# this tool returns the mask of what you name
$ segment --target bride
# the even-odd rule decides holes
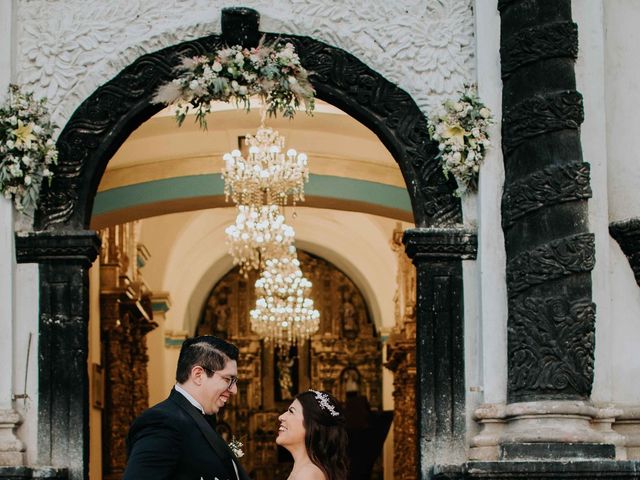
[[[310,390],[297,395],[285,413],[278,418],[280,423],[276,443],[285,448],[291,453],[294,459],[294,466],[287,480],[347,480],[347,435],[345,427],[345,419],[335,398],[328,393]]]

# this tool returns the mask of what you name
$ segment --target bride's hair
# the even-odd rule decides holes
[[[295,397],[302,404],[303,414],[303,423],[305,430],[305,445],[310,459],[316,466],[322,470],[327,480],[346,480],[348,466],[347,449],[348,439],[345,424],[345,417],[339,404],[333,396],[327,393],[310,390],[299,394]]]

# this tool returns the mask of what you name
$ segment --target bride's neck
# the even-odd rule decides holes
[[[304,444],[298,446],[289,450],[294,460],[294,468],[297,464],[299,466],[312,462],[311,461],[307,452]]]

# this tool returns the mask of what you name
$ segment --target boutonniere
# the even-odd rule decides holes
[[[240,458],[244,456],[244,453],[242,449],[243,445],[240,441],[234,438],[233,438],[231,442],[228,445],[231,450],[235,456],[235,457]]]

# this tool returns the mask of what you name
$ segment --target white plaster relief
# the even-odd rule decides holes
[[[221,8],[238,4],[227,0],[140,0],[122,1],[82,0],[19,0],[17,6],[18,48],[18,80],[49,100],[55,121],[61,126],[80,103],[96,89],[141,55],[184,41],[220,31]],[[310,36],[348,51],[411,94],[421,108],[426,112],[474,78],[473,13],[470,0],[404,0],[396,2],[377,0],[366,3],[354,0],[329,3],[317,0],[289,0],[276,3],[265,0],[248,0],[242,4],[261,13],[261,29]]]

